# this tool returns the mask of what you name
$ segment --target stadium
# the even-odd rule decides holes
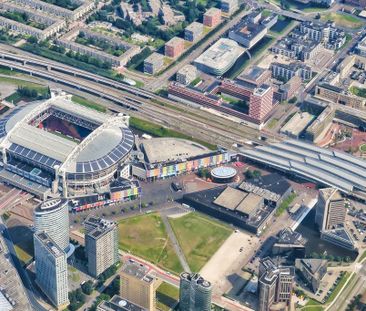
[[[0,180],[29,192],[42,199],[61,196],[68,198],[74,198],[92,195],[99,195],[111,192],[111,185],[130,176],[130,169],[128,164],[131,151],[134,145],[134,137],[129,127],[129,117],[124,115],[113,115],[100,112],[72,102],[70,95],[57,95],[45,101],[38,101],[17,107],[11,111],[0,120],[0,141],[1,163]],[[127,190],[124,185],[123,190]]]

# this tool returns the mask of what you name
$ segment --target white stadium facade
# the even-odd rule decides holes
[[[43,199],[60,196],[70,198],[96,193],[102,193],[109,190],[111,183],[119,178],[127,178],[129,174],[129,157],[134,144],[134,136],[129,127],[129,117],[121,114],[117,115],[103,113],[72,102],[70,95],[59,95],[45,101],[36,101],[23,106],[19,106],[12,110],[0,120],[0,141],[1,163],[0,179],[4,182],[25,190]]]
[[[279,143],[275,143],[264,146],[259,146],[252,149],[242,149],[239,154],[247,159],[266,165],[305,179],[325,185],[337,188],[345,194],[353,196],[366,201],[366,161],[343,152],[337,150],[321,148],[298,140],[288,140]]]

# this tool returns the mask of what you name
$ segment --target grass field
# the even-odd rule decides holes
[[[321,20],[324,21],[330,20],[335,22],[338,26],[355,29],[360,28],[365,24],[364,21],[357,17],[351,15],[339,13],[337,13],[331,12],[333,13],[328,13],[324,14],[321,16]]]
[[[16,87],[26,87],[34,90],[37,91],[38,95],[44,95],[48,93],[48,89],[47,87],[40,84],[27,81],[10,77],[0,77],[0,84],[2,83],[1,82],[13,85]],[[27,98],[23,98],[22,95],[15,91],[14,93],[5,98],[6,101],[11,102],[15,104],[22,100],[27,100]],[[5,69],[1,69],[0,67],[0,71],[7,70]],[[34,100],[36,99],[31,99]]]
[[[157,306],[158,309],[162,311],[168,311],[174,308],[177,303],[178,303],[179,297],[179,290],[178,288],[167,283],[163,282],[158,288],[156,292]]]
[[[366,98],[366,89],[364,88],[360,88],[355,86],[351,86],[349,89],[350,92],[355,95],[361,97]]]
[[[119,223],[119,247],[125,251],[129,251],[134,254],[152,262],[173,272],[178,273],[182,272],[182,268],[178,259],[168,238],[166,230],[161,218],[158,214],[154,213],[152,214],[137,216],[121,220]]]
[[[189,213],[188,215],[173,219],[169,219],[171,225],[192,271],[198,272],[230,235],[233,231],[231,229],[215,221],[197,213]]]
[[[359,147],[361,152],[366,152],[366,144],[361,144],[363,145],[359,145],[361,146]]]
[[[72,97],[72,101],[83,106],[96,110],[102,112],[106,112],[107,108],[99,104],[76,95],[73,95]]]
[[[203,145],[212,150],[216,150],[217,149],[215,145],[206,142],[192,137],[174,130],[169,129],[151,122],[140,119],[135,117],[131,117],[130,120],[130,125],[131,127],[144,132],[151,135],[161,137],[170,137],[186,139],[191,140]]]

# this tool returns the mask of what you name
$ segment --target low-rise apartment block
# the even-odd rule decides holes
[[[181,38],[177,37],[174,37],[166,43],[165,44],[165,55],[172,58],[176,58],[180,56],[183,52],[185,47],[184,44],[185,41]]]
[[[221,23],[221,10],[217,8],[210,8],[204,13],[203,18],[203,24],[208,27],[214,28],[215,27]]]

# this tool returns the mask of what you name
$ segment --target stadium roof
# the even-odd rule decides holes
[[[70,173],[88,173],[108,168],[123,159],[131,150],[134,144],[134,137],[127,125],[127,117],[120,115],[116,116],[97,111],[72,102],[69,96],[58,96],[45,101],[39,101],[16,108],[10,112],[0,120],[0,145],[18,155],[52,168],[56,165],[60,165],[63,171]],[[80,143],[67,137],[46,131],[32,124],[42,119],[49,111],[56,111],[58,116],[66,116],[69,121],[91,128],[91,133],[84,138]]]
[[[343,192],[347,193],[358,192],[366,192],[366,178],[364,173],[366,168],[366,162],[360,159],[336,150],[322,148],[303,142],[295,140],[286,141],[265,146],[260,146],[253,149],[242,149],[241,152],[246,157],[264,164],[299,175],[310,180],[319,182],[323,184],[337,188]]]

